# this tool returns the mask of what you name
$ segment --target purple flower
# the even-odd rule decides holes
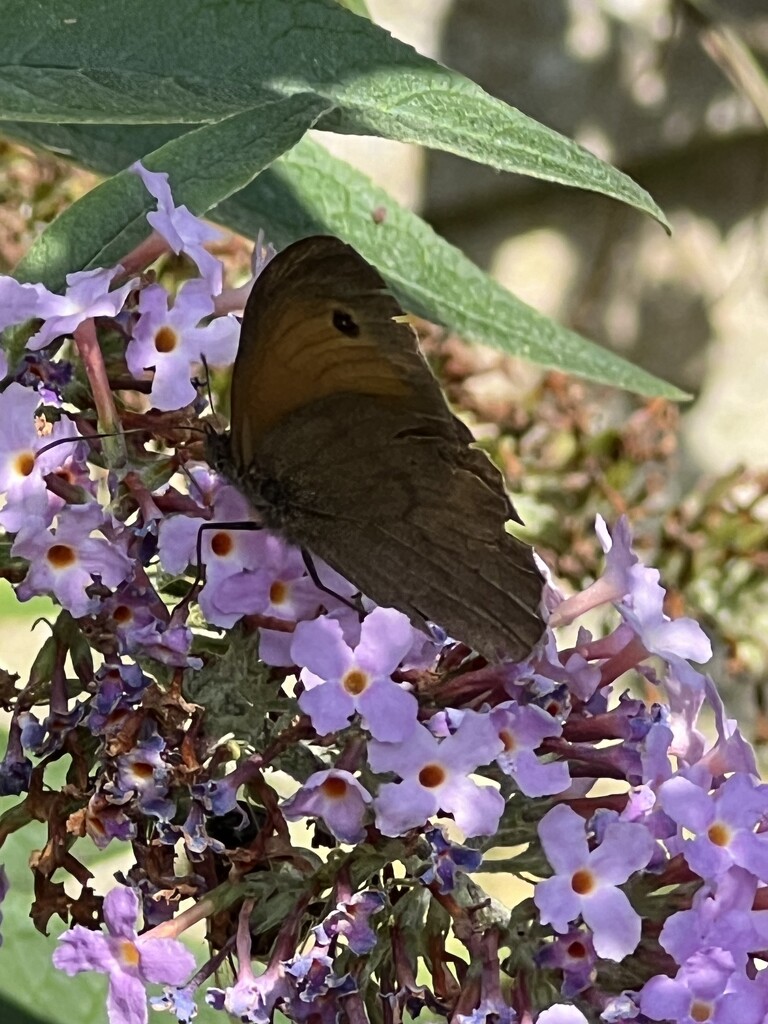
[[[365,836],[363,821],[368,806],[372,799],[369,793],[348,771],[330,769],[312,774],[298,792],[282,804],[281,810],[287,820],[293,821],[309,816],[321,818],[334,836],[342,842],[353,844],[361,842]]]
[[[139,902],[134,890],[117,888],[110,891],[104,899],[104,918],[107,929],[107,935],[77,925],[62,934],[53,956],[53,965],[71,975],[91,970],[107,974],[109,979],[107,1010],[110,1024],[146,1024],[148,1018],[145,985],[149,983],[164,983],[180,986],[195,967],[194,957],[178,940],[170,938],[152,938],[151,932],[139,937],[135,929]]]
[[[768,947],[768,910],[752,910],[757,887],[757,879],[743,868],[732,868],[718,882],[714,891],[709,887],[702,888],[694,895],[692,908],[671,915],[665,922],[660,937],[661,946],[680,964],[706,948],[717,946],[729,952],[739,966],[744,967],[749,953]]]
[[[258,1024],[271,1024],[276,1006],[287,1001],[292,993],[291,979],[287,978],[285,966],[278,955],[274,955],[266,969],[259,977],[255,977],[251,964],[251,940],[249,922],[254,900],[247,900],[240,910],[237,935],[237,956],[238,962],[237,977],[234,984],[225,989],[211,988],[206,992],[206,1002],[216,1010],[224,1010],[240,1021]]]
[[[41,299],[46,293],[45,287],[40,284],[22,284],[12,277],[6,276],[0,276],[0,332],[10,326],[19,324],[29,319],[39,317],[38,309]],[[7,362],[3,364],[1,376],[5,376],[7,369]],[[6,359],[3,352],[2,359]]]
[[[696,954],[682,966],[674,979],[666,976],[657,976],[650,979],[640,993],[640,1008],[644,1014],[654,1020],[684,1024],[760,1024],[766,1011],[765,986],[749,980],[743,972],[734,968],[733,960],[727,952],[715,948]]]
[[[542,948],[536,956],[536,963],[541,967],[559,969],[563,974],[562,995],[568,998],[573,997],[593,984],[596,955],[591,934],[586,928],[571,928],[566,934],[559,936]]]
[[[152,996],[149,1001],[153,1010],[172,1012],[180,1024],[188,1024],[197,1016],[198,1010],[195,1000],[196,986],[189,985],[184,987],[165,987],[161,996]]]
[[[541,1012],[536,1019],[536,1024],[589,1024],[589,1022],[583,1013],[575,1006],[568,1004],[555,1004]]]
[[[6,494],[6,503],[0,514],[0,524],[9,532],[17,532],[32,515],[45,520],[46,525],[50,522],[56,509],[64,504],[46,489],[45,475],[60,469],[76,451],[78,434],[72,422],[66,416],[53,425],[49,434],[41,434],[36,424],[35,413],[42,399],[35,391],[13,381],[0,396],[0,491]],[[39,456],[37,451],[50,442],[72,436],[73,444],[60,444]]]
[[[595,948],[599,956],[619,961],[635,949],[640,939],[641,920],[618,885],[626,881],[632,873],[645,867],[653,854],[654,844],[650,834],[642,825],[615,821],[606,828],[602,843],[592,852],[588,849],[584,820],[566,804],[560,804],[548,811],[539,823],[538,832],[546,857],[557,874],[538,883],[533,896],[543,924],[552,924],[556,932],[565,933],[580,914],[593,933]]]
[[[93,504],[84,506],[68,506],[58,515],[58,524],[54,531],[47,529],[45,522],[39,519],[32,519],[18,531],[11,553],[29,560],[30,566],[24,581],[16,588],[19,601],[25,601],[36,595],[51,594],[75,617],[84,616],[98,607],[98,600],[87,595],[86,588],[90,587],[96,576],[106,587],[114,587],[126,579],[133,570],[133,562],[111,542],[104,538],[92,538],[90,533],[104,524],[103,512],[100,506]]]
[[[369,922],[370,916],[382,909],[386,901],[384,894],[377,890],[368,890],[354,894],[347,900],[339,902],[334,910],[313,930],[318,944],[327,947],[335,937],[342,935],[346,937],[350,950],[357,955],[365,955],[373,950],[378,939]]]
[[[218,317],[206,326],[199,326],[200,321],[212,313],[215,306],[206,280],[195,279],[187,282],[180,289],[172,307],[168,308],[168,294],[162,286],[154,284],[142,290],[139,300],[139,317],[126,350],[126,361],[132,374],[139,378],[145,370],[154,369],[150,395],[153,406],[162,411],[182,408],[195,400],[197,392],[190,379],[193,365],[199,365],[204,357],[211,365],[229,365],[236,355],[240,326],[235,316]]]
[[[166,797],[171,770],[164,757],[166,749],[165,739],[157,732],[157,725],[148,718],[143,727],[143,732],[131,750],[116,759],[116,776],[113,782],[105,785],[104,790],[116,802],[122,804],[126,798],[135,797],[138,806],[144,813],[166,821],[175,814],[176,805]]]
[[[64,296],[52,293],[39,286],[37,307],[34,316],[46,320],[41,329],[28,340],[27,347],[36,351],[46,346],[59,337],[72,334],[82,322],[95,317],[115,317],[122,308],[128,294],[136,283],[129,281],[113,291],[109,291],[109,286],[115,277],[123,273],[120,265],[110,269],[97,269],[69,274],[66,278],[67,288]]]
[[[395,772],[403,780],[398,783],[386,783],[381,786],[375,804],[377,826],[385,835],[398,836],[421,824],[441,810],[451,814],[466,836],[491,835],[495,832],[504,807],[504,798],[493,786],[481,786],[468,777],[480,765],[489,763],[502,749],[502,740],[489,738],[486,723],[478,723],[476,716],[465,716],[454,734],[440,741],[424,726],[418,725],[405,741],[398,743],[385,743],[374,740],[368,744],[368,760],[373,772]]]
[[[534,752],[546,737],[561,736],[562,727],[551,715],[535,705],[522,706],[513,701],[495,707],[490,714],[491,725],[505,747],[495,760],[505,773],[512,776],[522,792],[531,797],[550,795],[562,792],[569,787],[571,781],[567,764],[559,761],[542,762]]]
[[[413,629],[407,617],[394,609],[376,608],[363,620],[359,645],[352,647],[346,643],[341,625],[333,619],[325,617],[298,623],[290,650],[296,664],[304,666],[300,677],[306,688],[299,699],[300,708],[309,716],[316,731],[322,735],[345,728],[355,711],[360,714],[366,727],[376,739],[387,742],[396,742],[409,736],[416,725],[417,702],[414,696],[393,681],[391,676],[413,644]]]
[[[4,865],[0,865],[0,904],[2,904],[8,892],[10,887]],[[2,934],[0,931],[0,946],[2,946],[3,940]],[[2,912],[0,912],[0,924],[2,924]]]
[[[755,828],[768,814],[768,786],[759,784],[744,774],[736,774],[728,778],[712,795],[682,775],[672,778],[660,787],[659,796],[664,812],[682,828],[693,834],[693,838],[680,841],[679,846],[692,870],[707,880],[717,879],[735,865],[745,868],[762,881],[768,881],[768,833],[755,834]]]
[[[224,615],[248,615],[255,614],[293,622],[316,617],[321,605],[327,608],[340,603],[323,591],[319,590],[308,574],[301,549],[287,544],[275,536],[267,534],[259,567],[254,570],[246,570],[223,579],[216,587],[216,593],[210,596],[211,606]],[[341,596],[349,598],[356,592],[354,587],[327,566],[315,563],[315,567],[322,582]],[[266,663],[275,664],[263,655]],[[285,664],[293,664],[290,658]]]
[[[451,843],[446,837],[442,829],[436,827],[425,832],[425,837],[430,844],[431,867],[419,879],[426,885],[437,882],[440,893],[445,894],[452,891],[456,885],[456,869],[466,872],[477,871],[482,863],[482,853],[456,843]]]
[[[630,572],[638,559],[631,546],[631,530],[626,516],[620,517],[610,534],[602,517],[598,515],[596,519],[596,531],[606,557],[606,565],[602,576],[583,591],[563,600],[554,610],[550,618],[550,627],[566,625],[587,611],[608,602],[619,602],[630,592],[632,586]]]
[[[222,291],[223,271],[222,264],[204,248],[204,243],[222,238],[222,233],[193,215],[186,205],[175,206],[170,188],[168,173],[149,171],[138,161],[130,167],[141,179],[149,192],[158,202],[157,212],[147,213],[147,221],[166,241],[176,254],[183,253],[193,260],[215,296]]]
[[[628,599],[618,607],[624,619],[629,624],[648,652],[671,662],[681,659],[703,663],[709,661],[712,656],[711,643],[699,624],[690,618],[682,617],[671,621],[663,612],[664,589],[659,584],[660,575],[658,570],[636,565],[629,570],[631,588]]]

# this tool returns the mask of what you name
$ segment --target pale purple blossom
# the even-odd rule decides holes
[[[631,532],[627,516],[621,516],[610,533],[602,516],[597,515],[595,528],[606,558],[605,569],[599,579],[582,591],[561,601],[554,609],[550,618],[550,626],[561,626],[569,623],[587,611],[606,603],[615,603],[620,601],[632,590],[631,569],[639,561],[631,546]]]
[[[768,833],[756,833],[754,828],[768,817],[768,787],[743,774],[734,774],[712,793],[681,775],[667,781],[659,788],[659,798],[665,813],[693,837],[680,839],[676,845],[684,855],[691,869],[706,880],[715,880],[734,866],[745,868],[764,882],[768,880]]]
[[[411,648],[413,641],[413,629],[406,615],[393,609],[376,608],[363,620],[359,643],[353,647],[345,641],[341,624],[326,616],[297,624],[290,650],[296,664],[303,666],[300,678],[306,688],[299,699],[300,708],[309,716],[316,731],[322,735],[345,728],[355,711],[361,715],[364,725],[375,738],[387,742],[395,742],[409,736],[416,726],[417,703],[415,697],[391,679],[391,675]]]
[[[425,726],[419,724],[406,740],[398,743],[368,742],[368,761],[373,772],[395,772],[402,781],[382,784],[375,802],[376,824],[385,835],[398,836],[425,822],[440,811],[452,814],[456,823],[466,836],[491,835],[495,832],[504,808],[504,799],[494,786],[479,784],[468,776],[481,765],[488,764],[500,753],[503,743],[490,737],[485,723],[478,724],[476,716],[466,716],[452,735],[439,741]]]
[[[191,380],[192,368],[206,361],[211,365],[229,365],[235,358],[241,325],[234,316],[217,317],[203,327],[199,323],[213,312],[214,305],[209,286],[203,279],[193,279],[183,284],[169,309],[169,295],[160,284],[149,285],[140,292],[139,315],[126,351],[126,362],[133,376],[140,377],[145,370],[154,369],[150,394],[152,405],[162,411],[182,408],[196,400],[197,391]]]
[[[723,950],[712,948],[696,954],[682,966],[674,978],[659,974],[647,981],[640,994],[640,1008],[645,1015],[653,1020],[683,1024],[697,1024],[702,1021],[711,1024],[761,1024],[766,1010],[766,987],[750,979],[736,967],[730,954]]]
[[[95,971],[107,974],[109,979],[107,1011],[110,1024],[146,1024],[148,1017],[145,987],[147,983],[165,983],[178,986],[182,984],[195,967],[194,957],[178,940],[170,938],[153,938],[150,932],[140,937],[134,928],[140,904],[134,890],[115,887],[104,898],[104,918],[107,934],[77,925],[62,934],[53,956],[54,965],[71,976],[86,971]]]
[[[64,295],[55,294],[39,286],[38,298],[34,316],[45,321],[40,330],[28,339],[27,348],[36,351],[46,346],[59,337],[71,335],[85,320],[97,317],[116,317],[121,310],[130,291],[135,285],[135,281],[129,281],[110,292],[109,288],[114,278],[122,274],[123,268],[119,265],[114,268],[79,271],[66,276],[67,287]]]
[[[0,278],[0,332],[6,328],[23,322],[29,319],[40,317],[39,309],[41,299],[48,293],[42,284],[22,284],[12,277],[3,275]],[[0,377],[4,377],[7,371],[7,363],[4,352],[0,352],[0,359],[3,363],[0,367]]]
[[[18,531],[11,553],[29,560],[30,564],[26,577],[16,589],[18,600],[25,601],[36,595],[50,594],[76,618],[85,615],[98,608],[98,599],[89,596],[86,592],[96,578],[107,587],[113,588],[127,578],[134,568],[132,560],[114,543],[103,536],[92,538],[91,533],[104,525],[104,513],[100,506],[94,504],[83,506],[68,506],[58,516],[56,528],[48,529],[44,520],[32,519]]]
[[[175,206],[167,173],[149,171],[137,160],[130,169],[139,176],[149,192],[157,201],[157,211],[147,213],[147,221],[161,235],[176,254],[184,253],[196,264],[203,278],[207,281],[212,293],[217,296],[222,290],[223,276],[223,264],[204,248],[204,243],[221,239],[222,232],[205,223],[191,212],[186,205]]]
[[[640,938],[641,919],[618,886],[649,863],[655,846],[650,834],[642,825],[615,821],[607,826],[602,843],[591,852],[587,844],[584,819],[565,804],[558,804],[545,814],[537,827],[546,858],[555,870],[555,875],[538,883],[534,896],[542,924],[551,924],[556,931],[564,933],[580,915],[592,931],[598,956],[619,961],[636,948]]]
[[[287,820],[294,821],[304,817],[320,817],[338,841],[353,844],[361,842],[365,835],[363,821],[372,798],[358,780],[347,771],[335,769],[327,769],[311,775],[297,793],[282,804],[281,811]]]
[[[0,395],[0,493],[5,494],[5,505],[0,512],[0,525],[9,532],[15,533],[32,517],[43,519],[47,525],[63,502],[46,488],[45,476],[62,468],[77,450],[78,433],[72,421],[66,416],[52,425],[49,433],[41,434],[34,416],[41,402],[40,396],[33,390],[13,381]],[[62,443],[39,455],[39,450],[50,443],[72,437],[72,444]]]
[[[535,705],[520,705],[513,700],[497,706],[490,712],[490,723],[505,747],[495,760],[505,773],[513,777],[521,791],[529,797],[551,795],[562,792],[568,788],[571,781],[567,765],[561,761],[542,761],[535,752],[545,738],[561,736],[562,726],[547,712]]]

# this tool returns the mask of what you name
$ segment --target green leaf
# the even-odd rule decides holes
[[[551,320],[516,298],[437,234],[422,219],[402,207],[366,176],[306,137],[295,148],[276,161],[244,189],[219,204],[210,214],[211,218],[236,231],[254,238],[260,228],[279,248],[312,233],[333,233],[349,242],[379,269],[406,308],[444,325],[471,340],[486,343],[540,365],[651,396],[685,399],[685,393]],[[8,127],[17,138],[66,152],[90,168],[107,173],[136,159],[146,144],[162,152],[173,145],[166,140],[178,127],[120,129],[115,126],[46,126],[35,124],[14,124]],[[80,206],[89,200],[86,195],[44,233],[23,263],[24,280],[42,279],[49,287],[60,287],[64,274],[79,267],[77,260],[66,260],[66,231],[58,245],[49,246],[45,238],[67,217],[67,231],[73,230]],[[97,220],[92,227],[100,241],[79,243],[83,253],[108,244]],[[381,209],[385,219],[373,217]]]
[[[522,302],[431,229],[422,219],[399,205],[383,190],[374,185],[368,177],[306,138],[243,191],[212,211],[214,219],[252,237],[260,226],[279,247],[307,234],[325,232],[341,236],[378,268],[406,309],[454,330],[466,339],[491,345],[539,365],[647,395],[682,400],[686,393],[562,326]],[[382,223],[373,213],[384,210]]]
[[[337,0],[338,3],[353,13],[370,19],[370,13],[364,0]]]
[[[142,160],[147,169],[167,171],[176,204],[186,204],[195,214],[203,214],[222,199],[243,187],[268,164],[298,141],[327,106],[313,96],[300,94],[276,100],[210,125],[203,126],[166,141]],[[37,240],[15,270],[19,281],[46,281],[51,289],[61,289],[67,271],[114,265],[145,238],[151,230],[145,215],[157,205],[137,175],[126,169],[101,184],[65,211]]]
[[[490,95],[463,76],[423,56],[365,18],[359,17],[332,0],[235,0],[213,7],[202,0],[166,0],[159,23],[155,0],[135,0],[129,5],[113,5],[106,16],[103,7],[88,0],[68,0],[66,13],[57,5],[30,4],[27,0],[1,0],[0,9],[4,31],[0,40],[0,118],[8,120],[136,124],[217,121],[299,92],[313,95],[331,111],[319,127],[344,133],[369,134],[442,149],[497,168],[604,193],[648,213],[665,223],[664,215],[646,192],[629,178],[571,141]]]

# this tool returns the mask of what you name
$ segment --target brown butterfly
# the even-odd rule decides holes
[[[451,413],[439,385],[420,352],[415,333],[377,271],[352,248],[334,237],[316,236],[296,242],[275,256],[256,280],[245,309],[231,387],[231,431],[209,436],[209,460],[249,499],[265,527],[324,560],[379,605],[401,609],[418,627],[433,621],[489,658],[526,656],[544,629],[539,613],[542,581],[530,548],[505,530],[505,521],[517,518],[499,473],[482,451],[472,447],[472,433]]]

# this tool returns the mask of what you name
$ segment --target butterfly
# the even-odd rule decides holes
[[[402,610],[419,628],[433,622],[489,659],[522,659],[544,632],[539,612],[543,582],[530,547],[505,530],[506,520],[518,518],[504,488],[501,475],[483,452],[473,446],[472,432],[451,412],[439,384],[419,349],[416,334],[378,272],[350,246],[331,236],[312,236],[292,244],[273,257],[256,280],[246,305],[231,383],[231,431],[208,434],[208,461],[247,497],[264,527],[329,564],[377,604]]]

